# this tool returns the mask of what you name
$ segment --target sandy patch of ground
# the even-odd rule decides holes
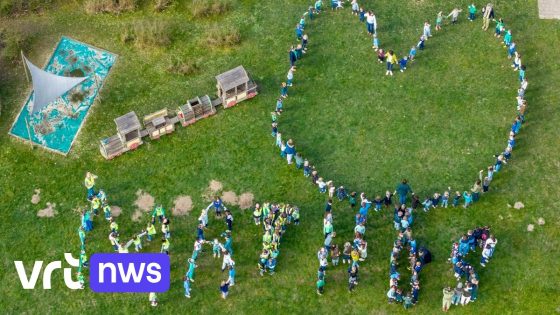
[[[221,182],[215,180],[211,180],[209,184],[209,185],[208,189],[213,192],[218,192],[222,190],[223,188],[223,186]]]
[[[251,208],[253,205],[254,196],[252,193],[248,192],[244,193],[239,196],[239,206],[242,210]]]
[[[56,204],[54,203],[47,202],[47,207],[38,211],[37,216],[40,217],[54,217],[57,213],[56,209],[55,211]]]
[[[182,216],[187,214],[192,210],[193,206],[192,198],[189,196],[180,196],[176,198],[174,202],[174,206],[172,210],[172,215],[177,216]]]
[[[518,201],[517,203],[516,201],[513,207],[516,209],[520,209],[524,208],[524,204],[523,203]]]
[[[132,220],[136,222],[140,222],[143,215],[143,212],[140,210],[136,210],[133,214],[131,218]]]
[[[154,207],[155,201],[154,197],[149,194],[148,193],[141,190],[136,191],[137,198],[138,197],[134,204],[139,209],[145,212],[147,212],[153,209]]]
[[[209,202],[213,200],[216,195],[219,195],[219,193],[223,188],[223,184],[219,181],[215,180],[211,180],[208,187],[204,190],[203,195],[202,193],[203,200]]]
[[[121,212],[122,214],[122,209],[120,207],[116,206],[110,206],[111,210],[111,215],[112,217],[116,217],[120,216]]]
[[[35,189],[31,199],[31,203],[35,205],[39,203],[41,199],[40,195],[41,191],[40,189]]]
[[[228,191],[223,193],[221,198],[223,202],[232,205],[238,205],[239,201],[239,199],[234,191]]]

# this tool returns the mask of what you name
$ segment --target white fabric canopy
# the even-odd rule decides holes
[[[47,72],[39,68],[33,64],[24,56],[25,61],[30,72],[32,79],[34,95],[33,99],[32,114],[38,112],[52,102],[88,78],[86,77],[66,77]]]

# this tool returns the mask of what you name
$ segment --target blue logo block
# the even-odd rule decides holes
[[[164,292],[168,290],[170,286],[170,260],[168,255],[157,253],[96,253],[91,256],[90,261],[90,287],[95,292]]]

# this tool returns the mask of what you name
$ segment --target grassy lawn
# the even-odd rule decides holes
[[[360,284],[354,293],[348,294],[346,267],[329,268],[324,296],[315,295],[316,253],[323,240],[321,222],[325,200],[306,179],[279,158],[271,137],[269,115],[288,69],[287,50],[295,41],[293,27],[311,1],[292,0],[276,1],[234,0],[230,11],[208,17],[193,17],[191,1],[175,1],[161,13],[154,12],[152,1],[142,0],[135,11],[119,14],[86,15],[82,1],[57,1],[36,12],[0,17],[0,31],[6,44],[15,36],[26,40],[5,46],[0,72],[0,205],[1,255],[0,282],[0,310],[4,313],[192,312],[211,313],[298,313],[390,314],[404,312],[402,306],[388,305],[385,296],[388,284],[389,255],[394,237],[391,212],[373,213],[368,223],[369,258],[360,270]],[[285,139],[294,138],[297,148],[316,165],[322,176],[371,196],[393,189],[401,177],[408,177],[414,190],[423,195],[451,186],[463,191],[473,183],[478,171],[493,162],[493,155],[505,147],[510,124],[515,114],[517,79],[502,47],[493,36],[480,30],[481,20],[471,23],[462,15],[458,24],[435,34],[406,73],[385,78],[383,65],[378,64],[364,27],[347,10],[322,14],[307,25],[311,48],[300,64],[279,125]],[[558,140],[560,64],[557,51],[560,46],[560,22],[538,20],[537,1],[495,1],[497,13],[512,30],[528,69],[528,114],[510,164],[492,181],[491,192],[470,209],[440,209],[418,215],[413,227],[419,242],[432,250],[435,261],[422,271],[420,301],[412,312],[431,315],[441,309],[441,287],[454,284],[452,269],[446,261],[452,242],[475,225],[491,225],[499,241],[496,254],[485,270],[478,268],[481,283],[478,302],[452,312],[489,314],[554,313],[560,305],[557,301],[560,265],[556,257],[560,227]],[[188,216],[171,218],[172,290],[160,295],[160,307],[150,308],[147,294],[93,294],[90,290],[70,291],[63,286],[62,272],[53,274],[53,290],[22,290],[12,261],[62,260],[64,251],[77,254],[79,216],[73,209],[86,206],[83,176],[87,170],[99,175],[98,185],[108,193],[110,203],[124,209],[118,220],[123,240],[145,226],[132,220],[137,190],[143,189],[170,210],[177,195],[191,195],[195,206]],[[6,134],[30,89],[17,56],[20,47],[36,64],[43,65],[62,34],[120,55],[70,154],[66,158],[29,147]],[[224,191],[251,192],[260,203],[267,200],[297,204],[301,210],[301,226],[287,228],[275,276],[259,277],[256,266],[260,249],[261,230],[252,223],[251,211],[233,207],[235,219],[234,247],[238,281],[225,302],[219,298],[219,282],[226,277],[206,250],[199,262],[191,300],[183,298],[182,279],[195,237],[196,223],[210,179],[223,182]],[[242,63],[261,87],[259,97],[155,141],[147,141],[140,149],[106,162],[98,152],[98,140],[115,133],[114,118],[134,109],[140,117],[166,106],[173,110],[191,97],[215,93],[214,76]],[[437,11],[449,12],[454,6],[446,1],[359,1],[364,7],[376,10],[381,46],[394,49],[400,57],[418,40],[423,20],[434,21]],[[353,214],[346,202],[333,204],[338,245],[352,238]],[[107,224],[97,217],[95,229],[88,235],[88,253],[110,251]],[[164,30],[161,36],[131,42],[123,40],[130,31],[137,31],[156,20]],[[216,46],[213,40],[220,31],[240,34],[240,42]],[[215,238],[226,228],[224,223],[211,218],[207,238]],[[57,216],[38,219],[37,212],[49,202],[56,203]],[[30,202],[34,189],[41,189],[41,201],[36,206]],[[195,68],[186,74],[178,73],[176,65],[188,65]],[[526,206],[518,211],[507,206],[521,200]],[[159,244],[145,244],[146,251],[159,251]],[[534,232],[527,232],[527,224],[536,224]],[[465,10],[469,2],[455,1]],[[541,216],[547,224],[536,225]]]

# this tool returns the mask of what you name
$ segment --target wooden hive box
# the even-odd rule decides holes
[[[127,149],[131,150],[136,149],[139,145],[143,144],[141,136],[141,125],[136,113],[132,111],[124,115],[119,117],[114,120],[117,126],[117,134],[124,145]]]
[[[217,96],[222,99],[222,105],[226,108],[234,106],[244,100],[249,99],[257,95],[257,85],[250,78],[243,66],[239,66],[217,76],[216,75],[217,85]]]
[[[111,159],[115,157],[120,155],[128,150],[124,145],[119,136],[120,135],[115,135],[108,138],[102,139],[100,142],[100,151],[102,155],[105,159]]]
[[[158,139],[162,135],[168,134],[174,131],[174,124],[169,117],[167,108],[158,111],[150,114],[144,117],[143,121],[147,131],[151,139]]]

